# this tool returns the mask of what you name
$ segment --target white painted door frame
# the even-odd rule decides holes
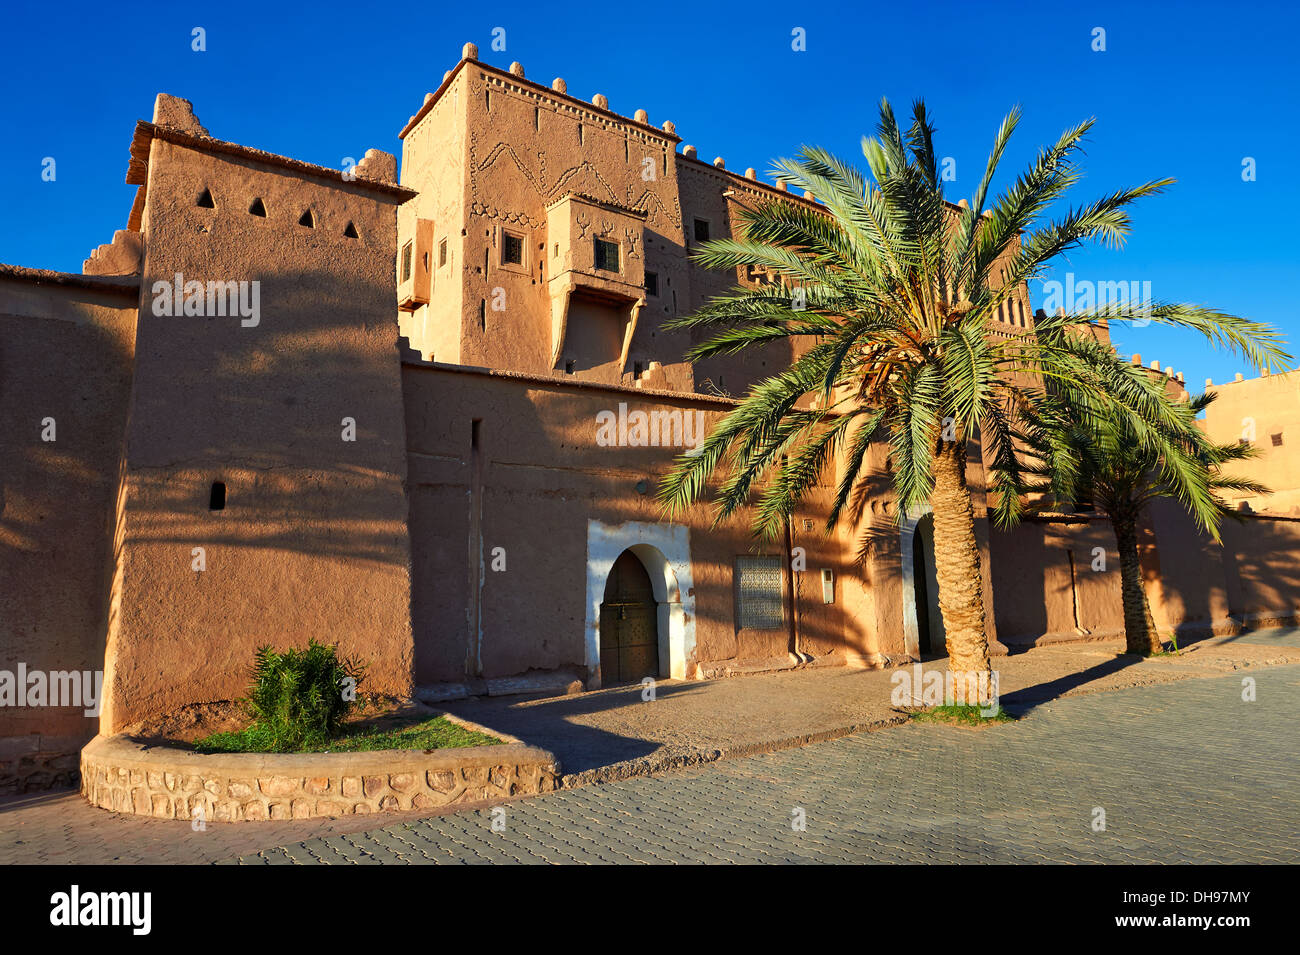
[[[600,610],[608,577],[617,558],[626,550],[632,551],[644,566],[650,579],[656,600],[660,677],[685,679],[688,660],[695,656],[695,612],[688,528],[679,525],[639,522],[611,524],[589,519],[587,546],[587,603],[585,627],[585,663],[588,675],[587,689],[598,689],[601,685],[600,662]]]

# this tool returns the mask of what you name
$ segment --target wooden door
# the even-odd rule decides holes
[[[646,676],[659,677],[657,610],[650,579],[639,559],[629,551],[624,551],[615,563],[608,578],[600,615],[600,655],[602,684],[607,685],[638,681]]]

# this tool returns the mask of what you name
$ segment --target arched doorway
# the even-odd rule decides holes
[[[918,655],[940,654],[946,652],[945,630],[938,602],[938,589],[934,559],[933,540],[933,514],[926,514],[917,520],[913,533],[912,552],[913,565],[912,580],[917,629]]]
[[[606,582],[603,601],[600,606],[600,659],[601,681],[605,685],[638,681],[647,676],[656,677],[660,675],[659,656],[658,608],[651,579],[641,561],[631,550],[624,550],[614,563]]]

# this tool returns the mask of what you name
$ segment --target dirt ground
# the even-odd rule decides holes
[[[188,745],[217,732],[235,732],[246,728],[251,723],[246,706],[240,701],[219,701],[188,706],[176,712],[137,723],[123,731],[138,741],[155,745]],[[358,705],[343,722],[348,729],[366,730],[370,729],[387,730],[400,728],[436,716],[441,712],[416,701],[404,701],[391,698],[372,699],[367,698]]]

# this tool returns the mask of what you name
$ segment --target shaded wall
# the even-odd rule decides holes
[[[416,680],[422,684],[523,674],[529,670],[580,669],[585,665],[588,521],[596,520],[614,530],[626,522],[655,523],[662,518],[653,493],[680,448],[604,446],[597,443],[597,414],[602,411],[672,409],[703,412],[707,432],[732,406],[694,398],[427,365],[404,364],[403,372],[409,456]],[[696,647],[687,662],[690,676],[711,664],[785,657],[790,647],[789,611],[780,629],[746,630],[736,627],[733,575],[736,557],[751,554],[786,555],[783,541],[757,543],[750,533],[748,511],[713,529],[709,509],[697,506],[675,520],[689,531]],[[825,510],[814,502],[795,515],[791,542],[806,549],[808,570],[795,579],[797,637],[803,652],[824,655],[867,644],[866,628],[848,612],[861,602],[861,584],[845,540],[820,534]],[[833,569],[837,587],[834,604],[821,602],[820,569]]]
[[[1220,544],[1196,527],[1174,501],[1153,501],[1138,536],[1145,589],[1157,627],[1184,636],[1293,623],[1300,608],[1300,519],[1260,516],[1222,522]],[[1011,530],[992,532],[992,556],[998,636],[1005,643],[1021,644],[1058,639],[1122,637],[1124,630],[1118,559],[1113,533],[1104,517],[1076,515],[1026,521]],[[1093,548],[1103,548],[1105,569],[1095,569],[1097,555]]]
[[[1265,626],[1275,622],[1290,624],[1300,610],[1300,520],[1262,517],[1250,517],[1239,523],[1231,521],[1225,522],[1222,531],[1225,548],[1224,564],[1227,595],[1234,615]]]
[[[111,557],[110,535],[130,386],[138,288],[126,280],[119,288],[79,286],[80,276],[65,276],[69,284],[0,277],[0,669],[15,674],[20,663],[30,671],[101,671]],[[97,731],[98,719],[79,706],[9,706],[0,707],[0,793],[46,785],[76,769],[75,752]],[[54,441],[42,441],[43,420],[54,418]]]
[[[1104,518],[1079,516],[1056,520],[1042,519],[1025,520],[1010,530],[993,529],[989,538],[998,640],[1007,644],[1033,643],[1043,639],[1070,639],[1122,635],[1123,627],[1118,550],[1109,524]]]

